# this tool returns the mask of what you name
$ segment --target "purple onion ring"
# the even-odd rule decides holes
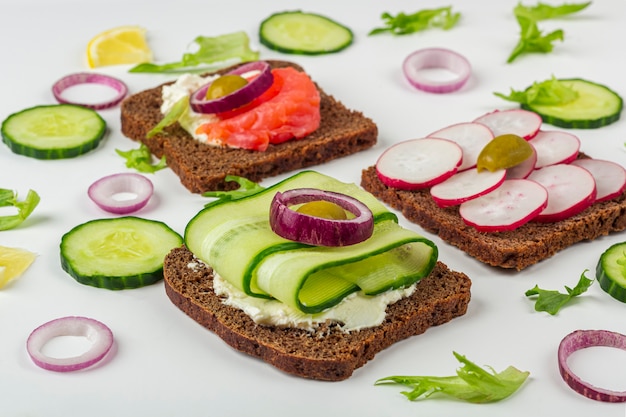
[[[266,62],[262,61],[256,61],[242,65],[227,73],[229,75],[241,75],[253,71],[260,71],[259,75],[250,81],[243,87],[225,96],[210,100],[206,98],[206,93],[212,82],[201,87],[190,95],[190,106],[192,110],[198,113],[212,114],[229,111],[248,103],[265,92],[273,83],[273,76],[270,65]]]
[[[277,192],[274,197],[270,209],[270,225],[273,231],[283,238],[316,246],[346,246],[361,242],[372,236],[374,225],[373,215],[370,209],[362,202],[344,194],[316,189],[308,188],[300,188],[287,191],[283,193]],[[338,205],[353,214],[354,218],[343,220],[328,219],[297,212],[293,210],[288,206],[320,200],[327,201]]]
[[[81,370],[100,362],[107,354],[113,345],[114,339],[113,334],[107,326],[100,322],[90,318],[75,316],[69,316],[50,321],[36,328],[28,337],[26,345],[28,353],[35,364],[44,369],[57,372],[67,372]],[[83,336],[93,343],[89,350],[78,356],[63,358],[50,357],[42,352],[43,347],[51,340],[61,336]]]
[[[599,401],[608,402],[626,402],[626,391],[619,392],[596,387],[584,381],[573,373],[567,363],[569,356],[573,353],[581,349],[598,346],[617,348],[622,350],[626,350],[626,335],[606,330],[577,330],[567,335],[560,343],[558,350],[558,361],[560,374],[565,382],[576,392],[588,398]]]
[[[412,53],[403,61],[403,71],[405,76],[411,85],[421,90],[432,93],[448,93],[456,91],[463,87],[471,76],[471,66],[468,60],[463,56],[451,50],[442,48],[425,48]],[[448,71],[455,76],[449,80],[436,80],[423,74],[425,69],[439,69]]]
[[[153,194],[154,187],[152,183],[149,179],[142,175],[134,173],[119,173],[103,177],[91,184],[88,190],[88,197],[102,209],[111,213],[118,214],[128,214],[139,210],[147,204]],[[123,199],[115,198],[122,195],[127,198]]]
[[[77,105],[97,110],[106,109],[115,106],[121,102],[128,93],[128,89],[125,83],[118,79],[106,75],[94,73],[74,73],[66,76],[55,82],[52,88],[53,95],[59,103]],[[105,102],[93,104],[75,102],[65,99],[62,95],[66,89],[77,85],[90,83],[99,84],[113,88],[118,94],[112,99]]]

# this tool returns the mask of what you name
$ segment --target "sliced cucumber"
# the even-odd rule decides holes
[[[284,53],[308,55],[317,55],[338,52],[348,47],[353,41],[353,33],[349,28],[333,20],[318,14],[304,12],[297,10],[277,13],[270,16],[261,23],[259,32],[260,42],[267,47]]]
[[[183,245],[182,237],[162,222],[129,216],[116,218],[92,220],[77,226],[65,234],[62,238],[60,246],[62,268],[80,283],[100,288],[116,290],[137,288],[155,283],[163,278],[163,262],[166,255],[171,249]]]
[[[606,250],[601,256],[596,269],[596,278],[602,289],[614,298],[622,302],[626,302],[626,242],[622,242],[613,245]]]
[[[578,98],[566,104],[554,105],[538,105],[522,103],[521,107],[539,114],[544,122],[559,127],[579,129],[589,129],[602,127],[617,121],[620,117],[623,106],[623,100],[617,93],[603,85],[581,79],[558,79],[565,85],[578,92]]]
[[[106,129],[106,122],[96,111],[81,106],[65,104],[32,107],[10,115],[2,124],[1,131],[2,139],[14,153],[40,159],[59,159],[76,157],[96,148],[104,136]]]
[[[185,244],[197,257],[213,267],[218,274],[235,286],[251,296],[277,299],[307,313],[315,313],[339,303],[347,294],[360,290],[371,295],[411,284],[430,273],[437,259],[437,248],[433,243],[420,235],[398,226],[396,216],[374,197],[354,184],[347,184],[313,171],[304,171],[258,193],[236,200],[222,200],[205,208],[189,222],[185,231]],[[358,244],[336,248],[311,246],[281,238],[270,229],[269,222],[270,205],[275,192],[304,187],[309,187],[348,194],[367,204],[374,215],[376,225],[372,238]]]

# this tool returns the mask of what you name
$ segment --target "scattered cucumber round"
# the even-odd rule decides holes
[[[74,227],[62,237],[60,247],[62,268],[71,276],[82,284],[113,290],[131,289],[153,284],[163,278],[163,261],[169,251],[183,244],[182,237],[162,222],[130,216],[92,220]]]
[[[574,78],[570,79],[560,79],[559,81],[576,91],[579,95],[577,99],[565,104],[555,105],[539,105],[522,103],[521,108],[537,113],[545,123],[560,127],[578,129],[591,129],[605,126],[617,121],[620,117],[623,106],[623,100],[618,94],[606,86],[582,79]]]
[[[297,10],[272,14],[261,23],[259,32],[260,42],[269,48],[284,53],[306,55],[318,55],[338,52],[350,46],[353,41],[353,32],[347,27],[327,17],[317,14],[304,12]]]
[[[620,242],[612,245],[602,254],[597,265],[596,272],[596,277],[602,289],[614,298],[622,302],[626,302],[626,242]]]
[[[96,148],[104,136],[106,129],[106,121],[95,111],[85,107],[69,104],[57,104],[32,107],[10,115],[2,124],[1,130],[2,140],[14,153],[38,159],[57,159],[72,158],[83,154]]]

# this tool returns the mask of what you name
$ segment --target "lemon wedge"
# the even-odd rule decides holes
[[[87,47],[87,60],[90,68],[105,66],[127,64],[137,64],[147,62],[151,62],[153,58],[152,52],[146,40],[146,29],[138,26],[120,26],[100,33],[90,40]]]
[[[32,263],[36,259],[36,254],[33,253],[24,249],[0,246],[0,288],[4,287],[8,282],[20,276]]]

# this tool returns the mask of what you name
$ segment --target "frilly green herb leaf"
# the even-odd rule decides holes
[[[125,166],[143,173],[153,173],[167,167],[166,159],[164,155],[156,164],[152,164],[152,155],[148,147],[142,143],[138,149],[132,149],[128,151],[122,151],[116,148],[116,153],[125,159]]]
[[[411,401],[428,398],[436,394],[441,394],[472,403],[487,403],[499,401],[510,396],[520,388],[529,375],[529,372],[523,372],[510,366],[498,374],[488,366],[488,370],[484,369],[470,361],[463,355],[453,352],[454,356],[462,365],[457,371],[457,376],[440,377],[430,376],[393,376],[382,378],[376,381],[376,385],[392,383],[404,385],[412,389],[401,393]]]
[[[14,215],[0,216],[0,231],[14,228],[21,224],[26,218],[30,216],[40,201],[40,197],[34,190],[29,190],[25,199],[21,201],[18,201],[18,194],[12,190],[6,189],[0,189],[0,207],[14,206],[17,210],[17,214]]]
[[[129,72],[138,73],[170,73],[193,72],[206,72],[214,70],[236,62],[244,62],[257,60],[259,56],[259,52],[253,51],[250,46],[250,41],[248,35],[242,31],[235,32],[214,37],[197,36],[192,42],[197,47],[197,51],[183,54],[181,61],[159,65],[151,63],[146,63],[140,64],[130,69]]]
[[[206,197],[215,197],[217,200],[207,204],[208,205],[219,202],[236,200],[254,194],[266,189],[259,184],[242,177],[232,175],[228,175],[224,178],[226,182],[235,182],[239,184],[239,188],[229,191],[212,191],[204,192],[202,195]]]
[[[506,100],[531,105],[563,105],[578,99],[578,93],[567,85],[553,76],[551,79],[540,82],[536,82],[531,86],[525,90],[521,91],[517,91],[511,88],[510,95],[495,92],[494,95]]]
[[[431,28],[440,28],[446,30],[451,29],[457,23],[460,18],[460,13],[453,13],[451,6],[434,9],[426,9],[410,14],[401,12],[394,16],[387,12],[382,13],[381,18],[384,22],[385,26],[371,30],[368,35],[374,35],[388,32],[394,35],[405,35],[425,30]]]
[[[573,298],[582,294],[587,291],[594,281],[593,279],[589,279],[584,275],[589,270],[585,270],[581,275],[577,284],[574,288],[572,288],[565,286],[566,293],[561,293],[555,290],[548,290],[540,289],[537,285],[525,293],[526,297],[538,296],[535,303],[535,310],[539,312],[543,311],[548,313],[554,315]]]

